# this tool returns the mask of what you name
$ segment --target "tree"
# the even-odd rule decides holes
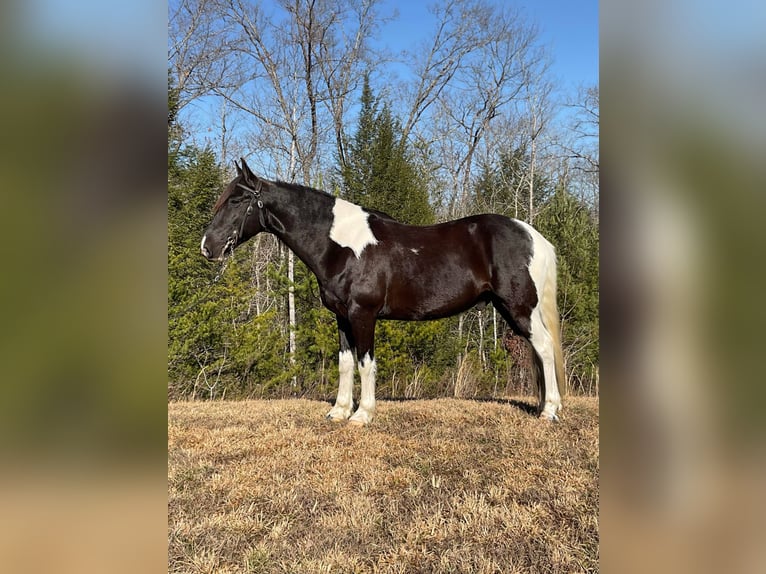
[[[434,222],[434,215],[430,203],[427,183],[421,178],[409,147],[398,122],[393,116],[389,106],[384,104],[380,112],[369,84],[369,76],[365,76],[358,127],[349,145],[345,165],[341,166],[344,197],[350,201],[358,203],[368,208],[379,210],[401,221],[413,224],[427,224]]]
[[[434,222],[434,214],[429,201],[428,185],[414,162],[413,154],[399,124],[388,105],[376,99],[369,84],[369,76],[365,76],[362,93],[361,106],[356,132],[347,145],[346,163],[341,168],[343,194],[346,199],[359,203],[365,207],[381,211],[403,222],[422,225]],[[396,380],[410,377],[416,369],[430,363],[432,379],[438,370],[433,368],[437,342],[446,334],[444,323],[401,323],[384,321],[377,325],[376,352],[380,360],[381,369],[379,376],[382,394],[396,391]]]
[[[584,201],[588,202],[597,215],[598,211],[599,176],[600,171],[598,139],[599,135],[599,91],[598,86],[579,89],[576,101],[567,105],[573,112],[569,120],[567,134],[561,145],[566,162],[571,162],[573,175],[573,193]]]
[[[446,190],[444,201],[446,211],[442,217],[453,218],[466,215],[470,207],[473,176],[477,155],[493,123],[517,113],[513,105],[532,78],[531,71],[545,72],[539,64],[544,56],[535,47],[537,32],[513,8],[474,0],[448,0],[433,6],[436,24],[432,40],[413,56],[413,80],[409,88],[403,90],[407,103],[403,133],[406,138],[424,142],[422,147],[433,148]]]
[[[557,247],[558,277],[558,299],[562,322],[562,341],[570,389],[590,394],[598,391],[599,337],[598,306],[599,302],[599,231],[596,217],[591,208],[560,185],[552,197],[547,201],[536,222],[536,227]]]

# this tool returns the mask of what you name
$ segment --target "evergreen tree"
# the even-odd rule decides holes
[[[562,342],[567,360],[567,371],[569,375],[569,388],[574,391],[591,394],[597,392],[599,355],[599,324],[598,320],[599,290],[599,228],[593,213],[583,202],[566,191],[564,185],[559,185],[555,193],[546,203],[535,221],[536,228],[556,246],[558,271],[558,300],[562,321]]]
[[[212,281],[222,268],[204,260],[199,253],[200,238],[212,215],[211,208],[222,190],[223,172],[213,151],[184,144],[183,130],[177,123],[177,92],[169,82],[168,97],[168,358],[169,394],[175,397],[214,398],[224,396],[236,397],[270,388],[286,370],[280,350],[284,338],[280,332],[273,310],[256,317],[250,305],[252,294],[250,269],[247,263],[252,253],[251,247],[238,249],[230,259],[226,271],[217,282]]]
[[[358,127],[348,147],[347,162],[341,169],[344,198],[368,208],[381,211],[402,222],[419,225],[431,224],[436,220],[429,200],[428,184],[420,173],[414,160],[414,155],[402,133],[401,127],[387,104],[380,105],[369,86],[369,78],[365,76]],[[380,395],[404,393],[416,370],[424,385],[432,383],[443,376],[445,369],[452,365],[453,359],[444,360],[445,337],[448,333],[448,325],[444,321],[420,323],[382,321],[377,324],[376,353],[380,359],[379,382]]]
[[[412,224],[428,224],[434,221],[434,214],[430,204],[427,182],[420,175],[407,142],[402,136],[401,127],[386,104],[381,111],[369,85],[369,77],[365,77],[362,95],[358,128],[348,147],[347,163],[341,170],[344,198],[367,208],[381,211],[401,221]]]

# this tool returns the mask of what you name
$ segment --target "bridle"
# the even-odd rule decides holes
[[[254,208],[253,203],[258,207],[259,221],[262,227],[266,230],[266,225],[263,210],[264,206],[261,198],[262,190],[262,183],[260,180],[256,189],[251,188],[242,183],[238,183],[237,186],[243,189],[250,194],[250,200],[247,207],[238,232],[238,237],[242,236],[247,218],[253,213]]]
[[[237,183],[237,187],[241,187],[251,196],[244,215],[242,218],[239,228],[234,237],[229,237],[222,251],[224,255],[229,248],[233,248],[240,237],[242,237],[247,219],[254,212],[254,203],[258,209],[259,221],[263,229],[266,229],[266,224],[263,212],[264,205],[261,198],[262,192],[262,182],[259,181],[256,189],[251,188],[242,183]]]
[[[254,206],[258,208],[259,220],[263,229],[267,229],[264,214],[264,205],[261,198],[263,184],[260,180],[256,189],[253,189],[239,182],[236,186],[242,188],[251,196],[243,218],[236,235],[228,238],[222,250],[222,261],[220,269],[208,285],[200,300],[192,303],[181,311],[173,314],[170,318],[175,319],[210,299],[213,287],[223,275],[228,265],[231,258],[226,256],[227,251],[231,248],[232,252],[238,238],[242,236],[247,219],[253,212]],[[277,225],[277,229],[284,231],[284,227],[281,222],[271,214],[272,218],[276,220]]]

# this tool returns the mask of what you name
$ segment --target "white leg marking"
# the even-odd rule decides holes
[[[371,359],[367,352],[359,364],[359,369],[361,381],[361,396],[359,408],[349,421],[352,424],[362,426],[371,423],[374,417],[375,411],[375,391],[376,363],[375,359]]]
[[[374,245],[378,243],[368,223],[369,214],[359,206],[341,199],[337,197],[333,209],[333,221],[329,237],[340,246],[351,248],[354,252],[357,258],[360,258],[363,251],[367,245]]]
[[[353,374],[355,362],[352,350],[346,350],[339,353],[339,382],[338,393],[335,405],[327,414],[327,418],[335,422],[343,421],[347,419],[351,416],[353,409]]]
[[[540,407],[540,417],[549,420],[558,420],[557,414],[561,407],[561,399],[556,381],[556,375],[554,362],[553,341],[551,335],[543,324],[540,304],[533,311],[531,319],[531,343],[540,356],[543,364],[544,383],[545,387],[544,397]]]
[[[203,235],[203,237],[201,241],[200,248],[202,254],[205,255],[204,247],[206,240],[206,235]]]

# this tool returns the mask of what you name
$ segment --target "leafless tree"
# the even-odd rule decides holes
[[[210,93],[212,87],[221,84],[230,72],[229,63],[223,56],[223,51],[230,33],[231,23],[220,17],[215,0],[178,0],[169,6],[168,35],[168,59],[179,94],[178,101],[179,111],[193,101]]]
[[[222,102],[220,152],[226,153],[228,126],[238,118],[250,129],[239,131],[240,137],[249,138],[256,153],[253,163],[285,180],[294,181],[299,173],[302,182],[311,183],[321,175],[323,150],[334,152],[344,162],[344,136],[347,102],[368,65],[369,39],[381,21],[376,12],[377,0],[281,0],[268,12],[260,3],[249,0],[180,0],[171,17],[171,61],[175,67],[179,88],[190,98],[212,93]],[[290,285],[288,299],[291,358],[295,353],[294,255],[287,252],[287,265]]]
[[[499,118],[513,116],[516,112],[512,103],[519,99],[529,79],[529,71],[538,69],[541,55],[536,48],[537,30],[513,9],[477,0],[448,0],[432,9],[437,21],[431,40],[414,60],[413,71],[415,78],[404,91],[407,103],[403,128],[405,134],[436,150],[444,181],[450,190],[446,199],[446,216],[453,217],[466,214],[476,155],[492,123]]]
[[[598,198],[600,166],[599,161],[599,92],[598,85],[579,89],[575,102],[566,104],[573,112],[567,128],[566,135],[561,142],[562,156],[572,165],[573,177],[577,177],[577,185],[572,186],[574,191],[592,208],[594,215],[598,217]]]

